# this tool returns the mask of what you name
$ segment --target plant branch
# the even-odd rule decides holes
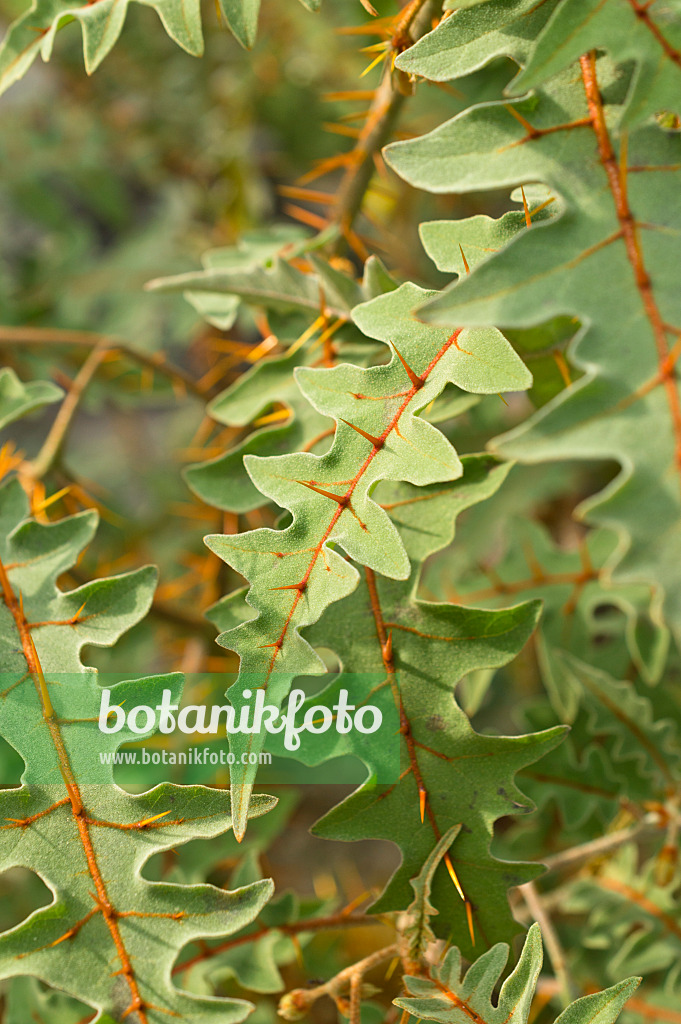
[[[182,368],[168,361],[163,352],[145,353],[130,346],[115,336],[109,336],[93,332],[51,328],[0,326],[0,344],[39,345],[62,345],[92,348],[104,344],[109,351],[117,351],[131,360],[160,373],[182,388],[202,398],[210,397],[211,392],[202,386]]]
[[[207,947],[190,959],[175,965],[172,974],[188,970],[196,964],[233,948],[250,943],[255,942],[274,931],[290,936],[295,936],[301,933],[346,927],[384,924],[379,918],[365,914],[350,914],[341,912],[336,914],[318,918],[273,926],[264,926],[258,930],[229,939],[217,946]]]
[[[657,812],[650,812],[643,817],[632,827],[619,830],[562,851],[554,855],[544,858],[543,863],[547,871],[561,870],[574,867],[607,853],[612,852],[628,842],[659,832],[660,828],[666,823]]]
[[[396,31],[386,52],[386,61],[383,77],[377,89],[364,126],[352,154],[352,160],[341,182],[337,196],[332,221],[340,227],[342,237],[351,235],[354,222],[361,209],[365,195],[374,173],[374,161],[389,140],[407,96],[402,72],[395,72],[392,67],[394,56],[418,40],[430,27],[429,8],[437,9],[441,5],[435,0],[411,0],[397,23]]]
[[[320,998],[327,995],[337,1003],[349,987],[351,992],[350,1009],[351,1024],[357,1024],[362,977],[380,963],[400,954],[397,942],[376,951],[365,958],[342,970],[327,982],[310,989],[294,989],[282,997],[278,1009],[279,1015],[288,1021],[295,1021],[305,1016],[313,1004]],[[357,1020],[353,1020],[352,1013],[354,1007]]]
[[[38,454],[29,467],[28,472],[33,479],[40,480],[49,472],[58,457],[79,404],[86,389],[109,350],[103,339],[92,350],[81,367],[62,403],[50,430]]]
[[[563,949],[558,935],[537,891],[535,884],[531,881],[519,887],[521,893],[529,911],[534,919],[540,926],[544,943],[558,983],[558,992],[564,1008],[568,1006],[579,995],[571,983]]]

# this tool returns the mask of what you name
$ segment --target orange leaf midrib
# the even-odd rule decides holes
[[[102,913],[122,966],[119,973],[124,975],[130,988],[131,1002],[126,1014],[136,1013],[141,1024],[148,1024],[148,1019],[130,958],[122,938],[117,920],[118,914],[109,899],[105,883],[99,868],[89,829],[90,823],[85,812],[79,786],[74,776],[57,717],[53,710],[45,678],[22,604],[16,597],[4,565],[0,558],[0,582],[5,603],[12,616],[21,639],[23,652],[29,672],[38,693],[43,717],[56,750],[61,772],[71,805],[73,817],[84,852],[89,872],[95,887],[97,910]],[[63,800],[56,803],[49,811],[65,805]]]
[[[433,358],[424,372],[419,377],[420,383],[412,384],[399,408],[388,425],[372,446],[372,450],[363,462],[344,495],[342,495],[321,538],[315,546],[309,563],[304,575],[300,581],[281,631],[276,641],[271,645],[274,649],[261,688],[265,688],[274,670],[276,659],[282,648],[296,610],[324,545],[330,536],[343,511],[350,506],[351,499],[359,483],[392,431],[396,429],[402,415],[413,398],[425,383],[433,371],[450,347],[456,344],[462,328],[458,328],[450,336]]]

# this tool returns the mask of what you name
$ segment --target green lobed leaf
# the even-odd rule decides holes
[[[488,0],[473,6],[460,5],[434,29],[397,57],[395,66],[408,73],[418,75],[432,81],[447,81],[465,76],[485,66],[498,57],[510,57],[520,64],[524,64],[531,50],[537,34],[543,27],[559,0],[545,0],[539,4],[534,0]]]
[[[31,7],[10,26],[0,47],[0,94],[24,75],[39,54],[45,62],[50,60],[56,33],[61,26],[75,19],[80,22],[83,35],[83,48],[86,72],[91,75],[109,52],[121,33],[127,12],[128,0],[98,0],[95,4],[75,5],[67,0],[33,0]],[[203,54],[203,38],[201,25],[199,0],[136,0],[156,10],[167,32],[181,47],[194,56]]]
[[[365,672],[372,681],[387,673],[377,619],[378,609],[386,631],[391,633],[395,680],[377,687],[371,682],[371,702],[380,707],[386,722],[397,706],[400,717],[400,780],[394,785],[377,785],[388,750],[357,733],[306,737],[305,746],[292,755],[273,745],[269,749],[312,765],[349,752],[362,760],[367,768],[367,781],[314,825],[315,834],[342,841],[376,838],[387,839],[399,845],[403,861],[372,909],[377,912],[406,910],[412,902],[411,880],[420,873],[436,842],[456,822],[462,828],[448,856],[471,909],[477,947],[468,939],[467,910],[444,864],[436,870],[429,899],[439,915],[432,925],[436,934],[446,939],[451,933],[467,955],[519,931],[509,912],[506,890],[535,876],[538,866],[498,861],[489,851],[494,822],[500,816],[526,813],[532,807],[514,783],[514,774],[552,749],[564,736],[562,727],[527,736],[490,736],[477,734],[453,697],[456,684],[466,673],[507,664],[524,645],[536,624],[539,608],[534,602],[495,612],[423,601],[416,597],[419,569],[405,583],[376,577],[372,588],[367,580],[305,632],[305,638],[316,647],[333,647],[344,671],[326,690],[309,697],[300,714],[312,706],[333,707],[345,682]],[[376,493],[392,496],[399,486],[403,498],[384,505],[397,518],[410,558],[420,561],[452,540],[456,515],[495,492],[509,471],[486,455],[465,458],[465,474],[455,482],[418,488],[405,484],[382,484]]]
[[[406,976],[405,983],[412,997],[395,999],[395,1004],[418,1019],[434,1020],[442,1024],[468,1024],[472,1018],[480,1024],[527,1024],[543,958],[541,934],[538,924],[534,924],[528,933],[518,964],[502,985],[497,1002],[492,995],[507,962],[509,947],[500,943],[477,959],[462,978],[461,954],[458,948],[450,949],[441,965],[432,969],[432,978]],[[640,978],[630,978],[607,990],[579,999],[564,1010],[554,1024],[613,1024],[640,982]]]
[[[615,582],[654,582],[664,595],[664,613],[676,634],[681,636],[681,591],[674,567],[681,554],[681,468],[675,411],[679,383],[660,372],[674,356],[671,343],[661,336],[681,318],[678,288],[671,267],[679,233],[677,195],[681,139],[652,126],[628,134],[628,200],[637,223],[647,225],[640,235],[640,257],[652,283],[653,313],[630,244],[628,249],[579,75],[572,69],[552,79],[538,94],[515,102],[514,108],[537,129],[531,137],[502,103],[475,107],[422,138],[388,147],[387,159],[412,184],[438,192],[514,186],[522,182],[543,181],[559,199],[560,214],[544,224],[523,232],[470,274],[420,309],[419,316],[429,322],[527,327],[553,316],[578,315],[584,327],[570,348],[570,359],[583,376],[519,427],[494,443],[504,455],[530,462],[574,458],[616,460],[622,468],[617,481],[580,507],[579,514],[618,533],[618,546],[607,567]],[[600,58],[596,70],[607,125],[620,116],[629,78]]]
[[[2,699],[0,703],[0,733],[19,753],[26,764],[21,786],[0,793],[0,871],[21,866],[37,873],[54,893],[52,901],[0,936],[0,978],[30,974],[116,1019],[131,1014],[158,1024],[171,1013],[206,1022],[243,1020],[250,1006],[242,1001],[194,997],[174,987],[170,972],[182,947],[198,937],[231,934],[254,919],[271,894],[271,882],[258,882],[228,894],[209,885],[188,886],[148,882],[141,873],[149,857],[195,838],[221,835],[230,825],[230,794],[197,786],[162,785],[136,797],[114,785],[112,764],[103,763],[99,753],[114,753],[122,744],[151,734],[135,734],[126,726],[117,733],[101,733],[98,727],[101,691],[95,671],[80,664],[83,645],[109,646],[145,614],[153,594],[155,571],[148,569],[97,581],[65,593],[56,588],[56,579],[72,566],[94,532],[97,516],[88,512],[46,525],[27,519],[27,499],[16,479],[0,488],[0,556],[2,560]],[[172,675],[119,683],[111,688],[113,702],[156,704],[165,688],[178,700],[182,678]],[[272,798],[258,798],[252,805],[253,814],[264,813],[272,804]]]
[[[458,478],[462,468],[454,449],[438,430],[417,415],[451,382],[468,391],[486,393],[526,387],[532,379],[505,339],[497,331],[461,332],[424,327],[408,314],[426,293],[412,285],[405,285],[385,297],[381,296],[354,309],[353,318],[368,336],[392,340],[397,349],[389,364],[366,369],[346,364],[327,369],[300,368],[295,372],[298,385],[317,411],[337,420],[333,447],[321,458],[307,452],[271,458],[248,457],[246,467],[257,489],[291,513],[292,521],[284,530],[261,529],[238,535],[206,538],[206,543],[251,583],[247,601],[259,614],[217,640],[240,655],[242,677],[267,690],[268,703],[281,704],[296,673],[319,674],[323,665],[298,630],[316,621],[328,606],[353,592],[358,580],[357,569],[336,550],[338,545],[354,560],[396,580],[409,577],[409,561],[398,534],[387,515],[370,497],[371,487],[381,479],[403,479],[417,486]],[[245,809],[255,769],[236,764],[231,777]],[[249,752],[263,739],[251,736],[245,744]],[[239,706],[239,680],[229,696]],[[420,377],[413,383],[401,359]],[[233,750],[241,749],[241,737],[233,737]]]
[[[679,112],[679,94],[681,87],[681,3],[677,0],[653,0],[652,4],[635,0],[560,0],[543,30],[538,33],[523,69],[511,86],[516,95],[541,84],[589,51],[597,48],[606,50],[613,60],[619,63],[633,62],[636,67],[622,117],[622,124],[630,127],[664,111]]]

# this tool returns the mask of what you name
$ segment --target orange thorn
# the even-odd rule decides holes
[[[422,825],[424,822],[425,809],[426,805],[427,793],[425,789],[419,787],[419,794],[420,816]]]
[[[303,481],[295,481],[300,484],[314,491],[322,496],[326,497],[335,501],[340,505],[346,505],[347,501],[345,496],[340,496],[320,488],[309,482]]]
[[[531,214],[529,208],[524,191],[523,185],[521,187],[521,191],[525,216],[526,224],[528,228],[532,226]]]
[[[469,932],[471,940],[473,946],[475,946],[475,936],[472,912],[472,908],[470,902],[466,900],[465,904],[466,914]]]
[[[392,631],[390,631],[386,640],[385,644],[382,645],[382,650],[383,656],[385,661],[389,663],[392,661]]]
[[[292,934],[290,938],[293,945],[296,961],[300,969],[304,971],[305,967],[302,949],[298,935]]]
[[[405,360],[397,348],[394,342],[391,342],[393,348],[404,368],[413,386],[418,389],[422,387],[424,383],[422,379],[414,372]]]
[[[449,853],[446,853],[443,858],[449,874],[461,898],[465,902],[467,902],[457,875],[450,858]]]
[[[71,619],[70,621],[74,624],[77,622],[87,603],[87,599],[86,599]]]
[[[568,365],[562,352],[557,351],[552,354],[565,387],[569,387],[572,382]]]
[[[464,265],[465,271],[468,275],[470,272],[470,268],[465,256],[462,246],[459,243],[459,247],[462,259]]]
[[[341,420],[371,443],[374,447],[379,449],[383,447],[384,441],[382,438],[372,435],[361,428],[341,417]]]
[[[272,591],[293,590],[299,591],[301,593],[306,589],[307,583],[303,581],[295,584],[287,585],[276,587],[268,588]]]

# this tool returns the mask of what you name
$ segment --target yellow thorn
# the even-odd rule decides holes
[[[168,810],[159,814],[143,820],[137,823],[138,828],[139,827],[147,825],[162,818],[171,813],[172,811]]]
[[[416,374],[405,360],[396,346],[394,342],[391,342],[393,348],[407,374],[410,381],[415,388],[422,388],[424,381]]]
[[[369,74],[373,69],[375,67],[384,60],[385,55],[384,53],[380,53],[364,70],[359,77],[362,78]]]
[[[466,274],[470,273],[470,268],[465,256],[462,246],[459,244],[460,251]]]
[[[249,362],[254,363],[264,356],[268,352],[278,344],[278,340],[275,335],[270,334],[259,344],[247,353],[246,358]]]
[[[35,512],[41,512],[64,496],[70,491],[71,487],[66,486],[49,497],[44,499],[36,504],[34,508]]]
[[[302,950],[299,939],[297,935],[291,935],[290,937],[294,947],[296,960],[298,965],[300,969],[304,971],[305,967]]]
[[[80,607],[72,618],[73,623],[74,622],[78,620],[87,603],[87,598]]]
[[[508,406],[508,403],[504,397],[503,394],[499,393],[498,393],[498,397],[501,399],[504,404],[504,405]]]
[[[283,408],[258,418],[254,421],[253,426],[257,427],[287,419],[290,417],[290,412],[287,408]]]
[[[325,329],[311,347],[311,351],[313,351],[329,339],[344,325],[345,321],[339,319],[333,324]]]
[[[326,325],[326,317],[322,315],[317,318],[299,337],[288,349],[288,354],[290,355],[297,351],[310,338],[321,328]]]
[[[564,357],[563,353],[557,351],[552,354],[557,366],[565,387],[569,387],[572,382],[568,365]]]
[[[391,961],[385,974],[384,980],[387,981],[391,978],[396,968],[400,961],[399,955]]]
[[[449,874],[461,898],[465,902],[467,902],[457,875],[450,858],[449,853],[446,853],[443,859]]]

